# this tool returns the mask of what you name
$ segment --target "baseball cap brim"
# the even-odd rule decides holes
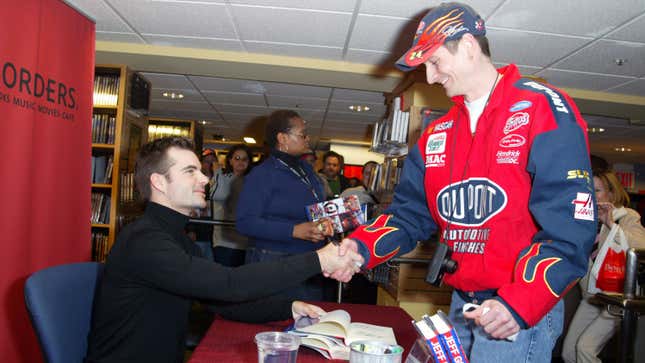
[[[434,41],[436,42],[428,42],[424,44],[417,44],[412,47],[402,56],[399,59],[395,64],[396,67],[402,71],[406,72],[411,71],[415,69],[420,65],[426,62],[432,55],[443,43]]]

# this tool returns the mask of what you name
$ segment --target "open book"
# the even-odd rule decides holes
[[[334,310],[320,317],[319,322],[303,327],[295,327],[294,330],[290,330],[289,333],[301,336],[301,345],[309,347],[318,351],[327,359],[341,359],[348,360],[350,350],[349,346],[352,342],[362,340],[377,341],[395,345],[396,341],[392,328],[388,327],[356,322],[352,323],[349,313],[343,310]]]

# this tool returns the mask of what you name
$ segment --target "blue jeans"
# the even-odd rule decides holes
[[[515,342],[490,338],[482,329],[469,320],[463,317],[462,306],[466,303],[459,294],[453,291],[449,317],[454,326],[466,354],[469,358],[470,363],[530,363],[539,362],[550,363],[552,351],[557,340],[562,332],[564,307],[563,302],[559,301],[536,325],[528,329],[521,330]]]

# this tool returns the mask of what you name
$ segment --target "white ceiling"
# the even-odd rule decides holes
[[[210,49],[236,52],[241,57],[258,54],[321,59],[349,65],[366,64],[388,69],[410,43],[416,24],[427,9],[441,1],[414,0],[174,0],[66,0],[96,20],[97,41],[130,43],[136,45]],[[606,94],[608,100],[621,96],[631,101],[630,107],[608,109],[602,99],[581,103],[583,110],[595,114],[586,118],[591,125],[603,125],[607,132],[590,135],[593,151],[613,161],[643,162],[645,155],[645,126],[635,126],[626,118],[645,119],[645,37],[645,0],[608,0],[479,0],[466,2],[481,13],[486,22],[495,64],[516,63],[524,74],[542,77],[558,87]],[[369,138],[368,127],[384,115],[385,109],[382,91],[349,90],[347,84],[318,86],[294,84],[288,76],[288,83],[280,83],[280,75],[274,75],[273,82],[205,76],[194,73],[174,74],[172,65],[144,67],[139,64],[135,69],[141,70],[153,85],[151,115],[206,120],[206,135],[219,134],[235,139],[243,135],[254,122],[253,118],[279,108],[297,109],[308,122],[314,143],[329,139],[364,140]],[[181,102],[164,100],[160,94],[166,90],[184,93],[185,97]],[[355,103],[368,104],[373,110],[362,114],[350,113],[347,107]],[[626,146],[634,150],[627,155],[614,152],[613,146]],[[626,60],[622,66],[615,63],[617,58]],[[604,113],[622,118],[598,117]]]

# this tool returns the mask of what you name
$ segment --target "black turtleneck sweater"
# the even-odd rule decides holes
[[[91,331],[88,337],[87,363],[124,362],[163,362],[176,363],[182,362],[191,299],[211,299],[220,302],[232,302],[224,312],[246,321],[265,321],[289,318],[290,314],[290,302],[268,296],[285,288],[292,287],[322,271],[315,251],[273,262],[251,264],[235,268],[228,268],[199,257],[198,249],[183,231],[188,219],[185,215],[154,203],[149,203],[143,217],[125,227],[118,237],[106,262],[103,278],[96,296]]]

